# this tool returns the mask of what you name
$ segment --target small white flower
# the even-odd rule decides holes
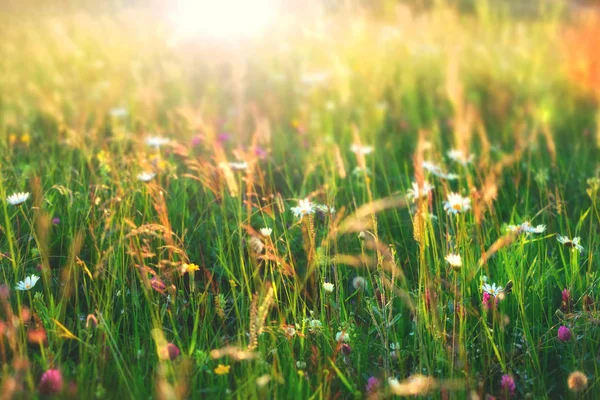
[[[577,250],[581,253],[584,249],[580,244],[581,239],[578,237],[571,239],[565,236],[559,235],[557,235],[557,239],[559,243],[563,244],[565,247],[570,248],[574,251]]]
[[[271,378],[268,374],[264,374],[256,379],[256,383],[258,387],[263,387],[267,385],[270,382]]]
[[[259,255],[263,253],[264,248],[264,244],[262,240],[255,236],[251,236],[249,240],[248,241],[249,246],[256,255]]]
[[[265,236],[266,237],[270,236],[272,233],[272,229],[270,228],[264,227],[266,228],[261,228],[260,231],[261,235]]]
[[[310,86],[319,85],[325,83],[330,77],[330,71],[315,71],[313,72],[305,73],[301,75],[300,80],[304,85]]]
[[[142,172],[137,175],[137,179],[143,182],[148,182],[155,178],[156,176],[156,174],[152,172]]]
[[[457,175],[453,173],[446,173],[441,167],[434,163],[429,161],[423,161],[422,164],[422,168],[426,170],[430,173],[434,175],[443,179],[450,180],[454,180],[458,179],[458,175]]]
[[[457,149],[453,149],[449,151],[448,150],[447,156],[452,160],[465,166],[473,161],[474,157],[473,153],[467,156],[462,150]]]
[[[306,215],[313,214],[315,210],[315,205],[308,199],[303,199],[305,200],[300,200],[298,206],[296,207],[292,207],[291,209],[293,213],[296,217],[302,218]]]
[[[391,377],[389,378],[388,379],[388,383],[393,392],[401,390],[402,387],[400,383],[396,378]]]
[[[358,166],[356,167],[355,167],[352,173],[353,175],[358,177],[365,176],[370,176],[372,175],[371,171],[368,167],[364,168]]]
[[[164,145],[170,143],[170,140],[167,138],[156,136],[146,137],[146,144],[151,147],[157,148],[157,149]]]
[[[360,155],[367,155],[373,152],[373,150],[374,150],[372,146],[365,146],[357,144],[353,144],[350,149],[353,152]]]
[[[501,286],[497,286],[494,282],[492,285],[485,283],[482,288],[483,292],[485,292],[495,297],[496,297],[501,294],[503,289]]]
[[[7,198],[7,202],[12,205],[20,205],[22,204],[29,199],[30,195],[30,193],[24,192],[18,192],[20,193],[15,193],[11,195]]]
[[[419,186],[418,182],[412,182],[412,188],[407,191],[407,197],[414,201],[418,199],[423,197],[427,197],[430,192],[432,191],[433,187],[427,181],[423,181],[422,186]]]
[[[245,170],[249,167],[248,166],[247,162],[229,162],[228,164],[231,169],[233,170],[242,171],[240,170]]]
[[[323,288],[325,291],[325,292],[329,293],[333,292],[334,288],[334,284],[329,282],[324,282],[323,284]]]
[[[16,290],[25,291],[32,289],[40,278],[41,277],[39,277],[35,275],[29,275],[31,276],[25,278],[25,280],[18,282],[15,288]]]
[[[390,347],[391,351],[390,350],[390,355],[392,358],[397,359],[401,348],[399,341],[394,343],[390,343]]]
[[[366,282],[365,278],[361,277],[362,276],[358,276],[354,278],[352,282],[353,287],[357,290],[364,289],[366,286]]]
[[[347,342],[349,339],[349,335],[348,333],[344,331],[340,331],[339,333],[338,331],[335,338],[337,342]]]
[[[294,337],[295,336],[297,332],[295,326],[293,325],[286,325],[282,327],[284,334],[290,338]]]
[[[309,322],[309,329],[312,333],[313,332],[320,330],[322,327],[322,323],[320,320],[316,319],[311,319]]]
[[[542,233],[546,230],[546,225],[538,225],[534,227],[530,223],[526,221],[519,225],[508,225],[506,228],[507,231],[512,232],[519,234],[524,233],[526,234],[535,233],[537,234]]]
[[[446,261],[454,268],[458,268],[462,266],[462,260],[460,255],[458,254],[448,254],[445,258]]]
[[[112,108],[109,112],[109,114],[113,117],[118,118],[122,118],[127,116],[128,114],[128,110],[122,107],[118,107],[116,108]]]
[[[471,202],[470,198],[463,197],[459,194],[455,193],[449,193],[447,196],[447,201],[444,201],[444,209],[450,214],[455,214],[465,212],[471,208]]]

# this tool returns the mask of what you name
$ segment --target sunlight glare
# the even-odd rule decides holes
[[[176,35],[180,38],[189,38],[198,37],[220,39],[233,39],[258,34],[272,21],[276,11],[275,0],[221,0],[217,1],[211,0],[178,0],[170,18],[176,29]]]

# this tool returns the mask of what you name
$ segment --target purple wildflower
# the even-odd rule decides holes
[[[373,376],[372,376],[368,378],[368,379],[366,387],[366,391],[370,393],[375,392],[379,387],[380,383],[379,379]]]
[[[571,291],[565,288],[562,292],[562,300],[566,305],[570,300],[570,296],[571,298],[570,292]]]
[[[166,284],[159,278],[155,276],[156,277],[152,277],[150,281],[151,285],[152,288],[156,291],[160,293],[163,293],[166,289]]]
[[[572,336],[571,330],[567,327],[563,325],[558,328],[558,339],[564,342],[569,342]]]
[[[343,355],[347,356],[351,354],[352,350],[351,351],[351,346],[345,343],[341,345],[341,351]]]
[[[514,379],[511,375],[503,375],[501,379],[501,387],[504,393],[508,394],[512,396],[515,394],[516,388],[516,387]]]
[[[254,150],[255,150],[255,155],[261,159],[262,159],[266,158],[268,153],[267,152],[264,148],[257,146],[256,146]]]
[[[180,351],[176,345],[172,343],[168,343],[167,348],[168,356],[170,360],[174,360],[179,356],[180,352]]]
[[[486,310],[490,310],[492,306],[491,299],[492,301],[492,297],[489,293],[485,292],[483,294],[482,304]]]
[[[39,385],[39,390],[42,395],[53,395],[58,393],[62,391],[63,383],[62,375],[60,371],[56,369],[48,369],[42,376]]]
[[[200,145],[203,139],[201,135],[195,135],[191,140],[191,142],[192,146],[196,147],[196,146]]]
[[[231,135],[227,133],[224,132],[217,135],[217,141],[223,144],[227,142],[231,139]]]

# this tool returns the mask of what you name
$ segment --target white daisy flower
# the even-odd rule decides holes
[[[494,282],[492,285],[485,283],[482,287],[483,292],[485,292],[495,297],[496,297],[502,293],[503,288],[501,286],[497,286]]]
[[[7,198],[7,202],[12,205],[20,205],[22,204],[29,199],[30,195],[30,193],[24,192],[18,192],[20,193],[15,193],[11,195]]]
[[[559,243],[563,244],[565,247],[570,248],[574,251],[575,250],[579,250],[577,251],[581,252],[585,249],[580,245],[581,238],[580,237],[576,237],[572,239],[569,238],[565,236],[559,235],[557,235],[557,239]]]
[[[519,234],[523,233],[528,234],[533,233],[537,234],[542,233],[546,230],[546,225],[538,225],[534,227],[530,223],[526,221],[519,225],[508,225],[506,228],[507,231],[512,232]]]
[[[306,215],[313,214],[315,210],[315,205],[308,199],[303,199],[305,200],[300,200],[298,206],[296,207],[292,207],[291,210],[295,216],[301,218],[305,216]]]
[[[413,200],[413,202],[418,199],[423,197],[427,197],[433,189],[433,185],[432,187],[427,181],[423,181],[423,184],[420,188],[418,182],[412,182],[412,188],[407,191],[407,197]]]
[[[426,170],[430,173],[434,175],[443,179],[450,180],[454,180],[458,179],[458,175],[453,173],[447,173],[438,165],[432,162],[428,161],[423,161],[422,164],[422,168]]]
[[[151,147],[157,148],[157,149],[164,145],[170,143],[170,140],[167,138],[156,136],[146,137],[146,144]]]
[[[260,231],[261,235],[265,236],[266,237],[270,236],[272,232],[272,229],[270,228],[264,227],[266,228],[261,228]]]
[[[449,264],[451,266],[454,268],[458,268],[462,266],[462,259],[460,255],[458,254],[448,254],[445,258],[445,259]]]
[[[459,194],[455,193],[450,193],[447,195],[447,199],[444,203],[444,209],[450,214],[455,214],[465,212],[471,208],[471,199],[469,198],[463,197]]]
[[[334,289],[334,284],[329,282],[324,282],[323,284],[323,288],[325,292],[330,293],[332,293]]]
[[[372,146],[365,146],[357,144],[353,144],[350,148],[351,151],[357,154],[362,155],[367,155],[373,152],[373,150],[374,150]]]
[[[137,179],[143,182],[148,182],[155,178],[156,176],[156,174],[152,172],[142,172],[137,175]]]
[[[474,157],[473,153],[467,156],[462,150],[457,149],[453,149],[447,152],[447,156],[452,160],[464,166],[472,162],[474,158]]]
[[[39,277],[35,275],[31,275],[31,276],[25,278],[25,280],[18,282],[15,288],[16,290],[25,291],[32,289],[40,278],[41,277]]]

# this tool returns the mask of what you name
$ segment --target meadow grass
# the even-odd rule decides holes
[[[171,38],[169,28],[157,16],[127,9],[114,14],[62,13],[41,17],[4,14],[0,26],[0,226],[2,391],[5,399],[53,395],[66,398],[384,398],[402,394],[440,398],[597,398],[600,343],[598,298],[599,92],[594,17],[569,14],[562,7],[542,7],[536,17],[521,18],[483,2],[463,13],[443,2],[419,10],[382,1],[380,7],[330,11],[306,9],[302,18],[285,17],[263,37],[217,43]],[[19,291],[17,284],[33,274],[41,280]],[[579,237],[582,251],[570,242],[560,243],[557,236]],[[459,193],[465,203],[444,205],[450,193]],[[8,197],[17,191],[31,194],[23,203]]]

